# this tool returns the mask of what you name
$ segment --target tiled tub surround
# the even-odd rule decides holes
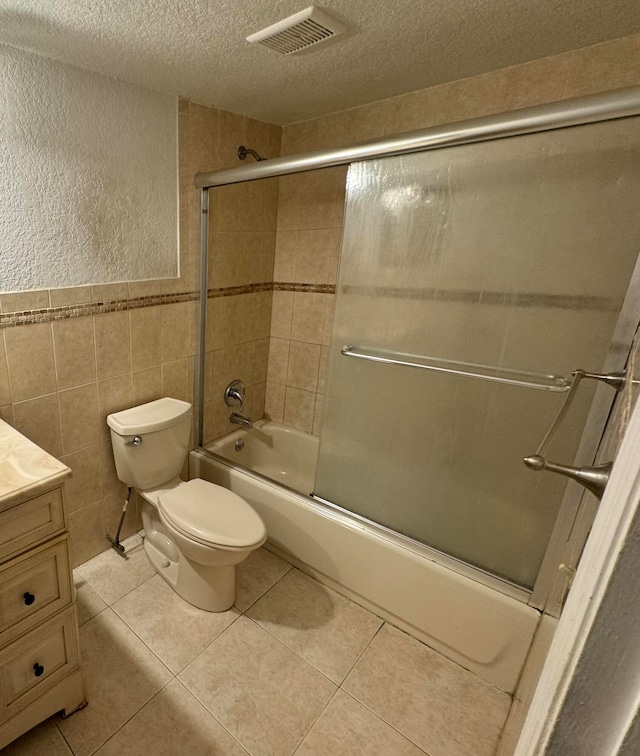
[[[236,606],[221,615],[203,612],[185,603],[154,573],[135,534],[127,542],[131,558],[127,563],[112,552],[103,553],[76,570],[83,662],[90,706],[65,722],[54,717],[9,748],[6,756],[28,753],[32,756],[107,754],[241,754],[377,754],[381,756],[489,756],[493,754],[510,705],[511,698],[364,609],[322,585],[262,548],[238,566]]]
[[[388,135],[569,98],[640,84],[640,34],[620,39],[396,97],[283,127],[282,154],[286,155],[353,144]],[[274,290],[266,411],[270,418],[308,432],[319,433],[326,378],[327,347],[332,318],[332,297],[308,293],[279,293]],[[275,282],[318,283],[335,284],[341,232],[346,167],[322,170],[280,178],[274,278]]]

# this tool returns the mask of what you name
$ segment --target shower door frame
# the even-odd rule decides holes
[[[442,148],[550,131],[640,115],[640,87],[629,87],[612,92],[567,100],[391,136],[358,145],[286,156],[232,169],[198,173],[195,177],[200,238],[199,293],[200,304],[198,329],[199,363],[195,375],[195,398],[196,406],[194,434],[198,449],[203,450],[205,363],[205,343],[207,312],[209,235],[209,190],[218,187],[354,163],[371,159],[396,156]],[[582,492],[564,494],[553,531],[533,589],[529,591],[405,536],[393,532],[397,542],[427,556],[437,554],[453,564],[459,562],[464,574],[476,573],[483,583],[489,578],[493,587],[538,609],[544,609],[554,584],[558,565],[581,506]],[[614,343],[623,332],[629,333],[629,344],[637,323],[637,313],[640,308],[640,258],[636,265],[616,328]],[[603,425],[611,405],[600,392],[594,400],[583,434],[583,442],[595,428],[593,424]],[[387,538],[393,533],[375,523],[367,521],[374,531],[385,530]],[[341,508],[331,503],[316,499],[318,503],[334,511]]]

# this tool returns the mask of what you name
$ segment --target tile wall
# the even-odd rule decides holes
[[[266,413],[274,419],[303,430],[320,433],[329,341],[342,221],[345,169],[333,168],[280,179],[269,365],[266,396]],[[640,34],[396,97],[338,113],[283,127],[282,155],[354,144],[383,136],[559,100],[640,84]]]
[[[82,563],[106,548],[105,532],[115,532],[126,489],[116,477],[106,418],[107,414],[166,395],[192,401],[196,347],[196,207],[192,183],[195,172],[239,165],[236,147],[245,142],[271,158],[279,153],[281,128],[229,113],[183,101],[179,102],[180,232],[180,278],[0,295],[0,353],[0,416],[73,469],[73,476],[67,488],[74,565]],[[270,315],[273,248],[261,238],[249,238],[258,222],[254,215],[247,219],[246,255],[254,255],[257,243],[264,256],[262,268],[249,264],[253,276],[244,277],[242,268],[235,269],[236,279],[215,281],[217,271],[235,261],[237,249],[230,244],[217,251],[212,267],[211,364],[216,366],[216,379],[225,385],[244,369],[245,355],[261,352],[262,367],[247,376],[250,384],[265,380]],[[224,324],[230,312],[243,312],[241,325],[230,333]],[[137,502],[126,522],[125,535],[140,527]],[[255,276],[269,283],[265,292],[249,293],[245,284],[257,282]],[[271,214],[274,218],[278,184],[270,186]],[[236,286],[219,300],[221,286]]]

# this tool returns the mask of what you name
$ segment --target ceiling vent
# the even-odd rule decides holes
[[[327,40],[346,30],[345,26],[314,6],[310,6],[304,10],[247,37],[249,43],[259,43],[286,56]]]

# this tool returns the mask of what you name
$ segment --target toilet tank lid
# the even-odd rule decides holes
[[[125,410],[111,414],[107,416],[107,425],[116,433],[123,436],[135,435],[159,431],[177,424],[190,414],[192,408],[190,403],[168,397],[166,397]]]

